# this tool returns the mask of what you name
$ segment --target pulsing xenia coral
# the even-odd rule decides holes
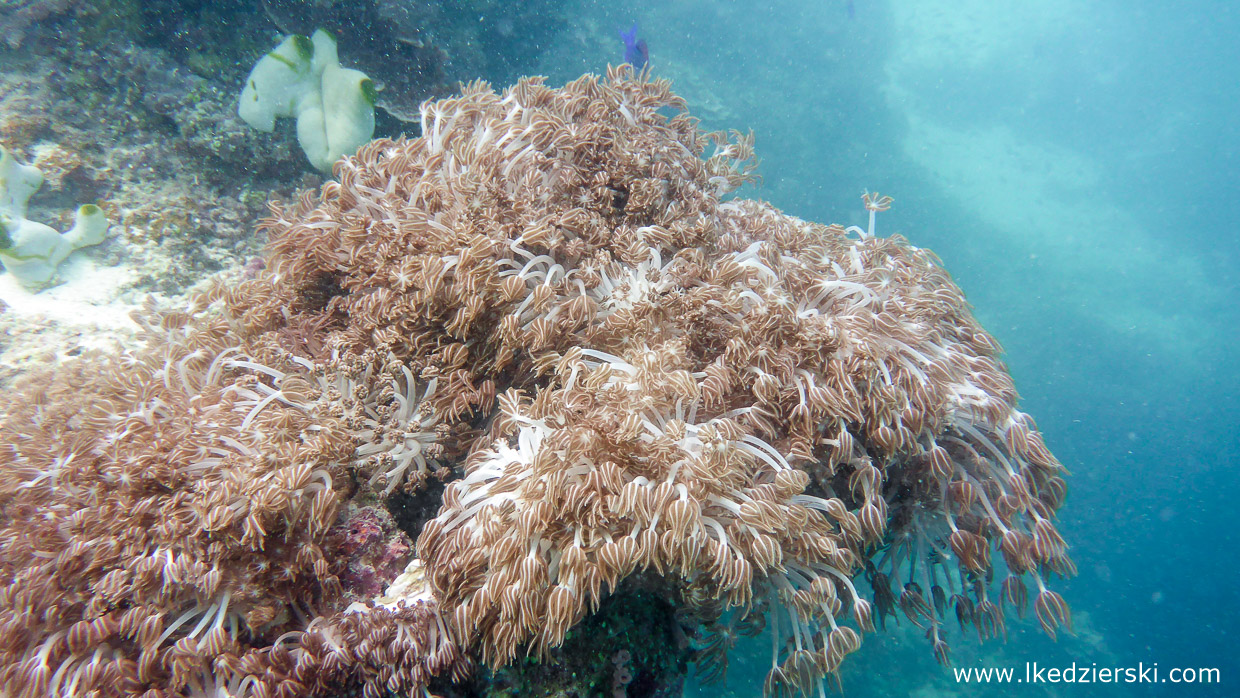
[[[1067,605],[1046,583],[1074,569],[1052,520],[1066,493],[1062,470],[1017,402],[994,340],[974,321],[960,292],[930,253],[875,231],[875,216],[890,200],[867,194],[868,230],[802,222],[755,201],[723,200],[751,175],[751,137],[701,133],[667,83],[614,71],[554,89],[530,78],[500,93],[473,83],[459,97],[425,104],[420,139],[372,142],[335,165],[336,179],[290,206],[273,206],[267,267],[258,278],[198,294],[185,311],[143,311],[141,343],[122,355],[87,354],[19,385],[0,417],[0,680],[13,695],[312,696],[361,687],[364,695],[425,692],[434,681],[463,680],[475,656],[498,668],[522,653],[546,654],[607,596],[633,585],[663,593],[709,631],[697,658],[706,678],[721,678],[735,636],[773,628],[768,695],[818,692],[865,633],[899,611],[924,629],[938,659],[947,662],[948,607],[983,638],[1005,633],[1004,602],[1023,614],[1030,600],[1048,633],[1071,623]],[[340,521],[384,496],[456,474],[417,543],[419,557],[378,602],[359,600],[345,572],[352,550]],[[434,599],[416,587],[411,570],[424,572]]]
[[[217,287],[181,311],[146,310],[136,315],[143,328],[135,348],[120,355],[90,354],[17,384],[0,421],[0,679],[6,696],[308,696],[349,685],[415,690],[437,675],[461,674],[467,666],[431,604],[411,602],[390,610],[363,606],[344,613],[350,592],[341,581],[350,545],[332,530],[356,476],[366,477],[377,464],[395,463],[399,471],[380,474],[416,479],[424,462],[415,446],[428,419],[392,391],[400,374],[357,372],[345,360],[316,362],[280,347],[289,329],[266,324],[263,331],[221,311]],[[391,668],[393,651],[407,657],[398,669]],[[406,435],[400,439],[376,435],[386,430]]]
[[[392,365],[436,386],[425,394],[444,461],[465,453],[463,477],[448,487],[438,516],[423,530],[417,547],[453,638],[495,666],[558,646],[575,623],[634,575],[659,576],[714,634],[700,658],[711,675],[721,675],[732,638],[767,624],[776,630],[767,693],[777,695],[815,691],[873,626],[898,610],[925,630],[938,659],[948,662],[947,607],[986,638],[1005,631],[1003,600],[1024,614],[1032,583],[1037,618],[1050,634],[1070,620],[1067,607],[1046,579],[1074,571],[1052,520],[1066,493],[1061,470],[1029,417],[1016,410],[1017,394],[1000,361],[998,344],[975,322],[961,294],[931,253],[875,232],[875,217],[891,200],[867,194],[870,223],[865,231],[803,222],[754,201],[723,199],[750,176],[751,138],[702,133],[668,86],[615,71],[552,89],[531,78],[501,93],[474,83],[459,97],[424,105],[420,139],[373,142],[335,166],[336,181],[268,219],[272,257],[261,306],[239,293],[233,311],[272,316],[319,328],[331,350],[392,373]]]

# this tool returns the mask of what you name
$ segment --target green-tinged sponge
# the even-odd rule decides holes
[[[26,219],[27,200],[42,185],[43,175],[35,166],[19,164],[4,147],[0,147],[0,263],[21,282],[28,286],[38,286],[50,281],[60,263],[73,251],[82,247],[98,244],[105,239],[109,224],[101,209],[91,203],[78,208],[73,228],[63,234],[46,225]]]
[[[330,172],[334,162],[344,155],[352,153],[371,139],[374,129],[375,86],[362,71],[342,68],[339,64],[335,39],[320,28],[309,38],[299,35],[290,35],[272,51],[258,61],[247,79],[240,98],[238,115],[254,128],[264,132],[272,131],[277,117],[296,117],[299,142],[312,165],[321,171]]]

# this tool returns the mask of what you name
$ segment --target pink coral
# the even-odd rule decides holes
[[[339,525],[333,532],[344,537],[338,549],[348,557],[348,569],[343,572],[341,578],[346,594],[357,600],[371,599],[382,594],[383,590],[403,571],[413,551],[412,542],[404,532],[397,528],[389,513],[381,507],[369,506],[358,509]]]

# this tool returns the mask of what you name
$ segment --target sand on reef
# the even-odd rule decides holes
[[[81,252],[72,255],[58,270],[63,282],[36,292],[24,287],[10,274],[0,274],[0,381],[0,385],[7,384],[24,371],[35,366],[56,362],[92,349],[119,351],[133,344],[138,327],[130,317],[130,312],[142,306],[149,294],[125,289],[134,281],[134,270],[125,266],[106,267],[100,265]]]

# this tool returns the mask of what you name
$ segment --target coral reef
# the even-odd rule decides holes
[[[258,252],[262,246],[253,233],[269,191],[288,192],[298,183],[288,177],[303,167],[298,149],[253,132],[235,114],[236,90],[221,90],[173,63],[163,52],[123,44],[94,49],[69,41],[48,46],[46,52],[10,62],[0,81],[0,140],[14,155],[33,162],[48,175],[45,185],[30,199],[30,217],[63,229],[71,224],[62,214],[83,201],[97,202],[114,225],[109,241],[89,254],[106,265],[123,264],[130,275],[129,288],[179,295],[193,284]]]
[[[0,36],[12,49],[20,48],[30,27],[39,23],[51,16],[66,12],[78,4],[70,0],[7,0],[0,8]]]
[[[346,597],[355,601],[364,601],[382,596],[387,586],[403,573],[413,550],[412,540],[395,524],[388,510],[377,506],[367,506],[345,515],[339,527],[331,532],[345,537],[336,550],[351,562],[340,578]]]
[[[187,312],[144,313],[140,350],[120,356],[88,357],[18,384],[24,398],[6,404],[0,498],[5,508],[0,546],[5,590],[0,593],[3,682],[22,696],[73,695],[96,689],[107,695],[130,695],[152,689],[193,692],[220,685],[255,695],[280,695],[278,686],[298,681],[303,692],[320,682],[342,682],[369,661],[378,669],[394,646],[386,641],[347,647],[348,659],[329,657],[360,623],[389,628],[433,663],[382,680],[421,682],[421,672],[446,669],[455,655],[433,612],[415,604],[394,609],[361,608],[343,617],[329,610],[343,606],[341,574],[347,570],[350,553],[362,564],[376,556],[353,536],[331,534],[358,442],[340,418],[321,413],[314,403],[327,381],[271,340],[247,343],[207,307],[209,295]],[[328,664],[319,671],[305,668],[315,658]],[[298,670],[284,663],[290,650]],[[313,644],[323,632],[332,642]]]
[[[891,200],[867,194],[868,230],[805,223],[758,202],[726,198],[752,175],[752,137],[703,133],[667,84],[618,70],[553,89],[529,78],[498,94],[481,82],[422,108],[422,138],[374,141],[335,165],[335,179],[269,215],[266,264],[247,281],[218,283],[181,310],[144,311],[141,345],[122,355],[87,354],[13,390],[0,427],[0,677],[20,695],[153,691],[151,695],[321,695],[351,685],[371,696],[463,681],[477,659],[502,680],[521,654],[556,662],[579,630],[634,594],[654,594],[676,614],[664,624],[674,645],[682,622],[705,630],[696,660],[719,678],[736,635],[773,629],[768,695],[818,692],[866,633],[898,611],[923,628],[939,661],[949,661],[947,614],[985,638],[1005,632],[1003,601],[1024,614],[1033,582],[1035,614],[1049,634],[1071,622],[1067,606],[1045,581],[1074,569],[1052,520],[1067,491],[1061,469],[1017,399],[998,352],[935,257],[897,237],[876,237],[875,217]],[[370,590],[400,567],[367,537],[391,525],[365,508],[418,491],[447,478],[438,514],[415,535],[429,590],[404,579],[378,601],[348,603],[342,581]],[[633,695],[654,661],[628,640],[603,648],[592,669],[599,690]],[[617,678],[617,651],[632,651],[628,684]]]
[[[678,642],[674,609],[661,590],[651,589],[610,596],[600,604],[600,608],[568,632],[563,645],[553,650],[545,658],[523,657],[500,669],[479,668],[465,684],[445,688],[444,695],[482,696],[497,698],[596,696],[640,698],[671,698],[682,695],[691,651]]]
[[[476,12],[444,12],[437,2],[298,3],[231,0],[209,3],[115,0],[91,4],[61,0],[13,0],[0,3],[0,51],[5,55],[0,77],[0,143],[23,160],[32,160],[36,149],[55,142],[78,159],[78,169],[62,184],[53,181],[31,202],[33,219],[48,221],[80,201],[98,201],[116,226],[113,240],[92,254],[110,264],[122,263],[134,271],[125,289],[175,296],[219,270],[238,265],[258,250],[252,234],[268,194],[287,197],[293,188],[318,185],[291,133],[257,134],[236,116],[238,96],[248,68],[271,47],[279,26],[316,28],[316,18],[339,31],[348,43],[340,58],[346,66],[361,67],[384,82],[378,101],[398,118],[383,117],[378,127],[380,134],[396,134],[412,126],[396,119],[416,117],[419,102],[456,91],[457,81],[483,75],[505,82],[530,69],[561,23],[541,19],[556,6],[552,1],[517,6],[480,0],[471,5]]]

